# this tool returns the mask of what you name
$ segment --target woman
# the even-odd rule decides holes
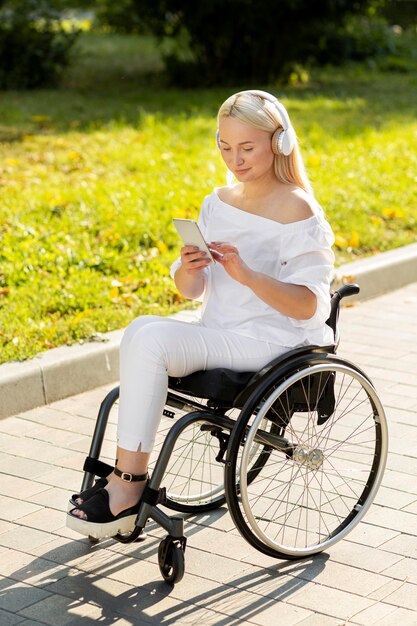
[[[269,93],[254,90],[237,93],[226,100],[219,110],[217,142],[223,160],[237,183],[214,190],[203,202],[198,223],[217,261],[214,266],[203,252],[191,246],[182,247],[180,259],[172,266],[171,273],[180,292],[186,298],[203,300],[201,320],[197,325],[157,316],[145,316],[137,319],[127,328],[121,344],[120,393],[118,432],[117,465],[112,474],[78,496],[75,507],[68,514],[68,526],[82,533],[105,537],[132,530],[140,498],[147,481],[147,467],[166,397],[168,376],[182,377],[195,371],[221,367],[242,371],[256,371],[281,354],[297,346],[330,344],[333,340],[332,331],[325,323],[330,311],[330,283],[334,258],[332,250],[333,234],[312,193],[299,152],[295,133],[284,106]]]

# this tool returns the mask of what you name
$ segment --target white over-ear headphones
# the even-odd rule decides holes
[[[249,94],[257,96],[274,104],[280,115],[283,128],[275,131],[272,137],[272,151],[276,154],[282,154],[288,156],[294,149],[296,141],[296,133],[290,121],[289,116],[283,104],[273,95],[261,90],[247,90],[234,94],[236,97],[244,94]],[[219,132],[217,129],[216,136],[216,144],[220,150]]]

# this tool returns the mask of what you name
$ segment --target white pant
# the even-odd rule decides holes
[[[276,357],[289,349],[250,338],[231,332],[203,327],[198,324],[185,322],[166,317],[154,316],[142,316],[131,323],[126,330],[121,343],[120,354],[120,396],[118,430],[118,446],[126,450],[148,452],[152,450],[167,394],[168,376],[181,377],[197,371],[222,367],[240,371],[256,371]]]

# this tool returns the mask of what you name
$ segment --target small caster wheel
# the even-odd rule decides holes
[[[184,537],[177,539],[168,536],[160,543],[158,551],[158,563],[162,576],[167,583],[172,584],[178,583],[183,577],[185,570],[185,561],[184,554],[186,541]]]

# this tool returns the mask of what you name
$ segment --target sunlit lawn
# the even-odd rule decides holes
[[[178,253],[179,243],[170,222],[174,215],[196,217],[202,199],[214,186],[224,184],[224,169],[214,143],[216,109],[231,89],[181,91],[165,88],[153,73],[161,68],[160,58],[151,41],[137,38],[86,34],[80,43],[85,55],[68,72],[60,90],[0,93],[0,361],[26,358],[51,347],[89,339],[101,333],[126,325],[136,314],[167,313],[189,305],[179,298],[168,276],[169,265]],[[414,74],[375,74],[357,69],[340,74],[330,71],[313,77],[307,86],[287,88],[257,85],[279,94],[288,107],[301,140],[304,158],[317,195],[336,233],[338,263],[417,241],[417,80]]]

